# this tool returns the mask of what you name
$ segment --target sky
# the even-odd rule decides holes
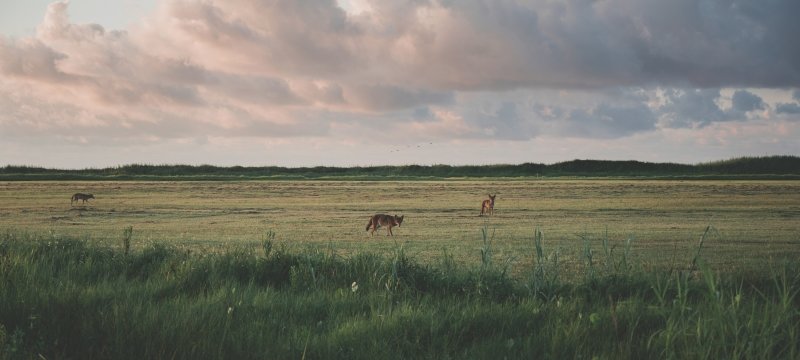
[[[695,163],[745,156],[800,155],[800,21],[800,2],[793,0],[113,0],[0,0],[0,164],[71,168],[105,167],[129,164],[207,164],[225,166],[338,166],[551,163],[576,159],[630,160]]]

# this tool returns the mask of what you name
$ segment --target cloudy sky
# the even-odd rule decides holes
[[[574,159],[626,159],[691,163],[750,155],[800,155],[800,2],[791,0],[136,0],[0,1],[0,165],[29,165],[66,168],[104,167],[130,163],[305,166],[330,165],[549,163]]]

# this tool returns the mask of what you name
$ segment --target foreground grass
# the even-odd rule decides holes
[[[797,261],[774,267],[769,275],[716,274],[696,258],[698,266],[679,271],[645,271],[630,262],[629,248],[609,253],[603,262],[596,262],[587,245],[583,278],[566,282],[559,273],[558,252],[547,253],[537,230],[529,247],[537,259],[523,278],[512,279],[492,253],[492,244],[485,230],[479,266],[461,267],[445,252],[438,261],[424,265],[410,258],[399,245],[387,256],[364,252],[343,257],[327,246],[288,250],[267,235],[258,248],[234,247],[218,253],[195,253],[155,243],[140,250],[116,249],[67,238],[30,239],[16,233],[6,233],[0,244],[0,357],[21,358],[325,358],[658,358],[796,358],[800,355],[800,317],[797,294],[800,289]]]

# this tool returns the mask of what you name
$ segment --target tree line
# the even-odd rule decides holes
[[[442,178],[475,177],[560,177],[564,176],[591,177],[599,176],[662,177],[743,176],[800,175],[800,156],[780,156],[742,157],[725,160],[693,164],[643,162],[632,160],[625,161],[603,160],[574,160],[549,164],[536,163],[479,165],[417,165],[340,167],[322,166],[310,167],[250,166],[176,165],[133,164],[102,168],[66,169],[8,165],[0,169],[0,177],[7,180],[44,179],[80,179],[103,178],[128,179],[169,178],[220,178],[224,179],[249,178]]]

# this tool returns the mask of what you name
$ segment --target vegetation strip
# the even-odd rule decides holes
[[[583,278],[567,282],[560,276],[557,252],[548,252],[537,229],[530,248],[537,259],[520,279],[510,279],[503,264],[495,262],[485,228],[479,267],[459,267],[445,252],[437,263],[423,265],[407,255],[401,245],[389,254],[360,253],[343,258],[331,247],[311,247],[291,252],[268,235],[258,247],[235,247],[219,253],[196,253],[155,243],[131,252],[129,231],[126,227],[120,249],[98,246],[70,238],[30,239],[8,232],[0,242],[0,357],[17,358],[349,358],[617,358],[799,358],[800,304],[800,263],[795,261],[773,266],[768,275],[716,274],[703,264],[700,248],[685,269],[646,271],[631,261],[629,246],[598,261],[586,250]]]
[[[566,176],[587,177],[651,177],[682,178],[731,178],[766,179],[770,178],[795,179],[800,175],[800,156],[768,156],[764,157],[747,157],[697,164],[656,163],[631,161],[576,160],[551,164],[526,163],[515,165],[488,165],[462,166],[440,165],[423,166],[419,165],[354,167],[310,167],[292,168],[272,166],[260,167],[222,167],[207,165],[196,166],[184,165],[151,165],[135,164],[99,169],[66,170],[26,166],[6,166],[0,169],[0,180],[82,180],[103,179],[126,180],[226,180],[269,179],[349,179],[353,180],[410,179],[420,178],[427,179],[487,177],[562,177]]]

